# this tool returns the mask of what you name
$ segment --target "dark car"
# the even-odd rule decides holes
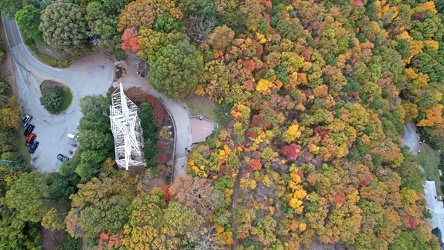
[[[31,133],[27,138],[25,145],[25,146],[29,147],[31,143],[35,140],[36,136],[36,134]]]
[[[28,125],[31,120],[32,120],[32,116],[30,115],[26,115],[22,118],[22,122],[21,123],[23,127],[29,126]]]
[[[35,127],[34,125],[30,124],[26,127],[26,128],[24,132],[24,136],[26,136],[26,137],[30,135],[33,131]]]
[[[61,154],[58,154],[57,157],[57,159],[64,162],[64,161],[68,161],[69,159],[69,158]]]
[[[38,141],[34,141],[34,142],[30,144],[29,149],[29,153],[33,154],[36,150],[39,144],[39,143]]]

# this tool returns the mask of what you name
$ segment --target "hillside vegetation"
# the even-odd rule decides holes
[[[195,146],[189,156],[188,175],[167,186],[155,185],[159,171],[148,167],[145,173],[133,175],[110,169],[110,158],[103,163],[108,167],[87,167],[96,171],[83,175],[77,193],[70,196],[72,207],[65,220],[67,232],[73,237],[87,239],[89,246],[104,246],[125,249],[287,249],[308,248],[315,238],[321,244],[340,244],[358,249],[439,249],[437,238],[431,234],[423,191],[423,181],[416,170],[417,160],[400,143],[404,124],[413,120],[434,148],[444,150],[443,95],[444,91],[443,2],[406,0],[392,1],[349,0],[345,1],[257,0],[142,0],[130,1],[108,0],[78,0],[72,6],[59,2],[51,4],[42,12],[40,30],[45,41],[63,52],[71,49],[44,27],[51,25],[51,10],[58,9],[73,18],[73,30],[64,32],[80,32],[75,41],[77,46],[86,46],[85,34],[99,34],[105,39],[98,45],[115,53],[136,54],[151,65],[147,78],[152,85],[172,98],[184,98],[197,94],[217,102],[219,115],[229,122],[206,142]],[[109,149],[100,160],[89,164],[98,164],[108,157]],[[89,154],[82,154],[81,164]]]

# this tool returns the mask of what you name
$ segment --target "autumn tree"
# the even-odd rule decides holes
[[[2,130],[7,129],[16,129],[19,125],[20,119],[20,107],[15,96],[13,96],[10,98],[5,100],[5,102],[1,102],[0,105],[0,126]]]
[[[124,54],[129,54],[132,52],[137,53],[140,49],[138,42],[139,37],[137,35],[135,28],[128,28],[123,32],[122,37],[121,49],[126,53]]]
[[[48,192],[48,187],[46,186],[45,177],[39,173],[35,172],[30,173],[24,173],[20,178],[11,188],[6,194],[5,199],[6,205],[11,208],[16,209],[18,212],[17,217],[24,221],[39,222],[42,220],[43,216],[46,212],[46,200],[49,197]]]
[[[162,212],[161,207],[167,205],[163,199],[163,194],[160,189],[156,188],[146,194],[140,195],[134,199],[128,209],[129,215],[128,223],[125,224],[124,229],[124,237],[123,242],[124,246],[133,249],[164,249],[164,244],[165,236],[162,231],[163,226],[162,219]]]
[[[125,196],[111,196],[109,199],[104,199],[98,202],[83,209],[82,213],[80,217],[80,223],[87,237],[92,239],[98,236],[100,232],[113,233],[118,233],[122,230],[123,226],[128,220],[128,216],[126,212],[125,212],[131,202]]]
[[[176,201],[188,207],[193,208],[200,214],[205,217],[208,217],[217,208],[220,203],[221,195],[215,189],[210,181],[196,177],[192,177],[187,175],[180,177],[174,181],[169,190],[172,196],[174,196]]]
[[[84,184],[78,184],[79,191],[70,197],[72,201],[72,208],[65,220],[68,232],[74,237],[86,236],[90,239],[97,238],[100,232],[109,233],[118,233],[123,229],[123,225],[127,222],[128,216],[125,211],[130,204],[132,199],[136,196],[140,188],[137,178],[131,177],[128,173],[124,173],[120,176],[113,176],[101,178],[94,178]]]
[[[208,38],[208,44],[217,50],[224,50],[230,43],[233,39],[235,34],[234,33],[230,28],[225,25],[217,27],[216,27],[213,32]]]
[[[126,5],[122,11],[119,17],[119,22],[117,26],[117,31],[123,31],[128,28],[139,27],[143,26],[147,28],[151,28],[154,23],[157,16],[159,14],[162,12],[158,7],[154,5],[152,0],[136,0],[138,1],[133,1]]]
[[[59,230],[61,230],[65,228],[64,219],[64,214],[59,212],[54,208],[50,208],[43,217],[41,223],[43,227],[50,229],[54,231]]]
[[[87,38],[86,29],[87,31],[87,25],[85,17],[85,9],[75,4],[60,2],[56,2],[49,5],[44,11],[41,16],[42,21],[39,26],[39,30],[42,32],[44,41],[50,46],[59,51],[71,54],[77,53],[78,51],[82,50]]]
[[[188,40],[181,40],[177,42],[168,44],[159,49],[156,53],[156,60],[151,63],[148,78],[151,84],[158,90],[166,93],[171,98],[185,97],[193,93],[196,88],[198,83],[202,81],[201,77],[203,70],[202,59],[198,56],[197,51],[194,45],[190,44]]]

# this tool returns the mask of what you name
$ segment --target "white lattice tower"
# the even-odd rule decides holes
[[[139,108],[124,94],[122,83],[120,83],[120,92],[116,89],[112,95],[112,104],[110,107],[110,113],[111,129],[114,137],[115,153],[116,162],[119,167],[124,168],[128,170],[130,166],[145,166],[143,154],[143,143],[142,132],[138,115]]]

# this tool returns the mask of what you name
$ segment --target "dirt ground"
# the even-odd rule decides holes
[[[66,240],[66,232],[63,230],[61,230],[54,232],[46,228],[42,228],[41,233],[42,248],[45,250],[51,250],[55,249],[55,247],[65,240]]]

